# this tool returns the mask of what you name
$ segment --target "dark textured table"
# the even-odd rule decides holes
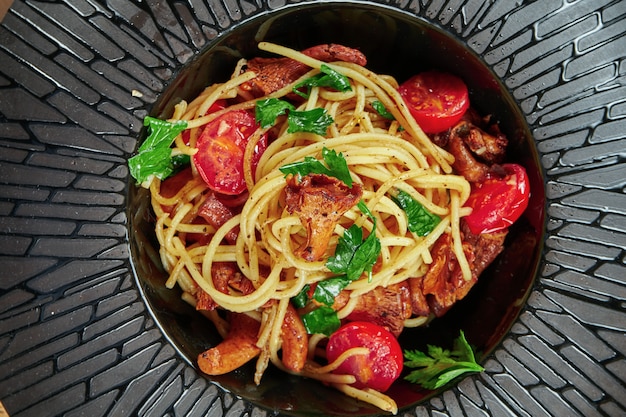
[[[261,410],[213,385],[182,360],[147,313],[129,265],[126,204],[129,181],[125,160],[135,149],[143,118],[176,71],[226,28],[266,11],[293,3],[280,1],[186,1],[68,0],[64,2],[15,1],[0,25],[0,316],[0,399],[11,416],[72,416],[263,416],[277,413]],[[409,416],[626,416],[626,162],[626,2],[617,0],[543,0],[534,2],[461,0],[380,2],[416,14],[444,28],[467,44],[502,78],[522,110],[532,131],[546,176],[547,224],[545,250],[533,291],[511,331],[486,362],[486,373],[464,379],[459,385],[403,414]]]

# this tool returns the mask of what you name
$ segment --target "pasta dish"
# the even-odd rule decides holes
[[[410,100],[419,90],[367,69],[365,57],[356,50],[338,45],[323,45],[300,51],[269,43],[261,43],[258,48],[274,56],[240,61],[229,80],[206,87],[194,100],[179,102],[169,120],[145,119],[152,133],[130,163],[133,176],[150,191],[161,260],[170,277],[163,285],[182,288],[183,298],[212,321],[224,340],[198,356],[199,368],[210,376],[229,372],[255,359],[257,385],[270,364],[288,373],[316,379],[358,399],[395,414],[398,410],[394,400],[384,393],[402,371],[402,353],[397,359],[396,337],[407,327],[421,326],[442,315],[467,294],[485,269],[501,250],[508,227],[525,208],[528,200],[527,181],[517,165],[502,163],[507,142],[494,123],[476,114],[465,98],[460,109],[439,127],[419,121],[418,106]],[[493,216],[485,215],[485,195],[496,195],[487,187],[514,182],[522,201],[487,201],[503,208]],[[337,335],[348,324],[371,323],[372,342],[358,345],[356,335],[340,341]],[[357,362],[372,375],[350,371]]]

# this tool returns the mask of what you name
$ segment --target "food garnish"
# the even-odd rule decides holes
[[[165,179],[175,171],[177,167],[186,163],[189,159],[184,157],[178,158],[172,156],[172,151],[171,146],[177,135],[187,127],[187,121],[179,121],[171,122],[151,117],[144,117],[144,126],[148,126],[150,131],[149,135],[138,149],[138,154],[130,158],[128,162],[131,176],[140,184],[148,181],[153,176],[161,179]]]
[[[382,116],[383,117],[389,120],[395,120],[395,118],[387,109],[381,101],[377,100],[376,100],[372,102],[372,106],[376,112]]]
[[[317,108],[306,111],[290,111],[288,117],[288,126],[287,133],[305,132],[309,132],[321,135],[325,135],[329,126],[334,122],[333,118],[327,113],[325,109],[320,108]]]
[[[308,98],[313,87],[328,87],[341,92],[349,91],[352,89],[348,78],[325,64],[321,64],[320,71],[318,75],[308,78],[294,86],[293,92],[304,98]],[[304,88],[305,91],[300,91]]]
[[[440,217],[430,212],[421,204],[417,201],[408,193],[402,190],[399,190],[392,198],[404,211],[406,213],[408,221],[408,229],[419,236],[426,236],[438,225],[441,220]]]
[[[325,135],[328,128],[333,122],[333,118],[329,116],[325,109],[319,108],[303,111],[299,111],[295,110],[295,106],[287,101],[274,98],[268,98],[263,100],[257,101],[255,108],[256,120],[264,127],[272,126],[275,122],[277,117],[281,115],[287,114],[288,128],[288,133],[305,132],[309,132],[321,135]]]
[[[322,174],[339,179],[349,187],[352,187],[352,178],[345,159],[342,153],[337,154],[335,150],[324,147],[322,150],[322,156],[326,166],[321,161],[309,156],[305,157],[304,160],[281,166],[279,169],[285,175],[291,174],[298,177],[302,177],[312,173],[317,174]]]
[[[427,389],[433,390],[442,387],[461,375],[481,372],[485,369],[476,362],[474,352],[472,348],[467,341],[463,331],[460,331],[460,335],[455,339],[452,351],[428,344],[426,353],[416,350],[405,350],[404,355],[406,359],[404,365],[409,368],[417,368],[404,377],[407,381],[418,384]]]
[[[273,97],[270,97],[256,102],[255,109],[255,113],[256,121],[260,124],[263,129],[271,126],[276,122],[277,116],[286,115],[288,111],[295,110],[295,106],[287,101],[278,99]]]

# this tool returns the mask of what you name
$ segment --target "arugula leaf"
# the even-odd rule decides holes
[[[297,84],[293,87],[292,91],[304,98],[308,98],[313,87],[329,87],[341,92],[351,91],[351,86],[348,78],[342,74],[334,70],[325,64],[321,64],[320,73],[312,77],[308,78]],[[305,92],[299,91],[304,88]]]
[[[138,149],[138,154],[130,158],[128,162],[131,176],[139,183],[143,183],[152,175],[160,179],[164,179],[173,173],[176,168],[175,164],[172,160],[172,151],[170,147],[177,135],[187,127],[187,121],[170,122],[147,116],[144,119],[144,126],[149,126],[150,134]]]
[[[373,222],[373,227],[371,232],[367,238],[363,240],[363,229],[354,224],[349,228],[345,230],[343,236],[339,238],[334,255],[327,260],[326,265],[331,271],[335,273],[346,274],[347,278],[351,281],[357,280],[364,272],[368,272],[369,279],[371,279],[372,270],[375,263],[381,250],[380,240],[375,236],[376,226],[376,219],[368,209],[362,200],[358,205],[359,209],[370,217]]]
[[[335,311],[330,307],[326,306],[322,306],[305,314],[301,318],[308,334],[323,334],[329,336],[339,328],[341,323]]]
[[[269,98],[257,101],[255,107],[255,117],[257,122],[264,128],[268,127],[274,124],[278,116],[286,114],[287,111],[295,110],[295,107],[290,103],[286,101],[275,98]]]
[[[329,115],[325,109],[321,108],[316,108],[306,111],[290,111],[288,117],[288,126],[287,133],[304,132],[309,132],[324,136],[326,135],[328,127],[334,122],[334,119]]]
[[[460,335],[454,342],[454,347],[452,351],[445,350],[440,347],[428,345],[428,354],[416,350],[414,351],[405,350],[404,355],[407,360],[404,364],[408,367],[413,368],[419,368],[406,375],[405,379],[413,383],[419,384],[425,388],[433,390],[443,386],[457,377],[463,374],[481,372],[485,369],[480,365],[476,363],[474,353],[471,347],[465,338],[463,331],[460,331]]]
[[[419,236],[426,236],[438,225],[441,220],[440,217],[430,212],[421,204],[417,201],[408,193],[399,189],[396,195],[391,197],[396,204],[404,210],[407,216],[409,230]]]
[[[395,118],[387,109],[382,102],[381,102],[377,100],[373,102],[372,101],[372,106],[376,112],[380,114],[383,117],[389,120],[395,120]]]
[[[337,178],[343,182],[349,187],[353,185],[347,163],[342,153],[337,154],[335,150],[330,150],[324,147],[322,150],[322,156],[327,166],[320,161],[310,156],[305,157],[304,160],[284,165],[278,169],[286,176],[290,174],[301,177],[311,173],[322,174]]]

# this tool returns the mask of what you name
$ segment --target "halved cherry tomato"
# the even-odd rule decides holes
[[[417,74],[400,85],[398,91],[403,98],[413,116],[424,132],[429,133],[437,133],[445,131],[459,121],[469,106],[469,99],[468,90],[464,82],[459,78],[451,74],[437,71],[429,71]]]
[[[258,127],[254,115],[250,112],[243,110],[239,110],[226,113],[207,124],[198,139],[196,144],[198,151],[193,157],[193,163],[201,176],[211,189],[222,194],[235,195],[239,194],[246,190],[244,175],[244,152],[250,136]],[[259,158],[267,146],[267,139],[265,134],[257,145],[251,162],[253,171],[258,163]]]
[[[224,109],[227,105],[227,101],[224,99],[219,99],[215,101],[205,113],[205,115],[207,115]],[[189,145],[190,141],[190,130],[185,129],[182,133],[183,141],[186,145]]]
[[[348,374],[356,376],[356,381],[353,385],[358,388],[371,388],[382,392],[386,391],[399,376],[403,367],[403,356],[401,348],[396,338],[388,330],[371,322],[355,321],[344,325],[331,335],[326,348],[327,359],[332,362],[348,349],[356,347],[364,347],[370,350],[369,355],[356,355],[349,358],[340,365],[334,372],[340,374]]]
[[[505,172],[505,176],[492,175],[483,182],[473,184],[471,193],[465,205],[473,209],[472,213],[464,218],[471,231],[475,234],[495,232],[506,228],[515,222],[522,214],[528,205],[530,192],[529,180],[526,171],[520,164],[505,164],[501,166]]]

